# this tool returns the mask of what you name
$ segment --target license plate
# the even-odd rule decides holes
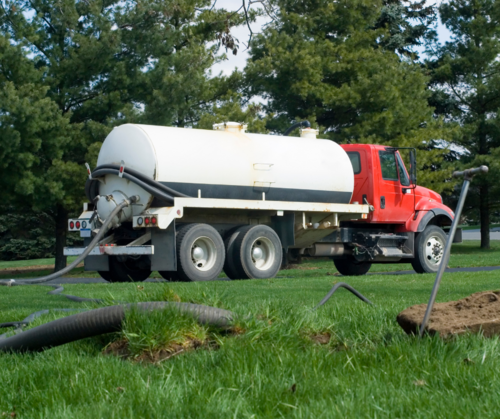
[[[80,232],[80,237],[82,237],[86,238],[91,237],[91,230],[89,229],[81,229]]]

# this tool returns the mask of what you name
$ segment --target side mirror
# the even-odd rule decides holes
[[[416,157],[416,153],[415,149],[411,149],[410,152],[410,180],[413,185],[417,185],[417,170]]]

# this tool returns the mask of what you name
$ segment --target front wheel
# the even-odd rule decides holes
[[[339,259],[334,259],[334,264],[339,273],[345,276],[358,276],[365,275],[369,271],[371,267],[371,263],[367,262],[362,262],[364,263],[357,262],[355,258],[351,257],[347,258]]]
[[[418,234],[415,241],[415,258],[411,261],[412,266],[417,273],[435,273],[438,269],[444,254],[444,250],[447,239],[447,235],[441,228],[434,225],[430,225],[425,228],[424,231]]]

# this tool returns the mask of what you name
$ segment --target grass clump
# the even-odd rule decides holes
[[[117,340],[109,345],[104,352],[113,354],[136,361],[156,363],[188,351],[201,348],[213,349],[217,347],[215,336],[216,331],[198,323],[194,317],[180,312],[175,306],[159,310],[145,312],[134,307],[127,312],[125,322]]]

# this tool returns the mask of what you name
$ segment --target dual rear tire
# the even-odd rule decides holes
[[[224,270],[227,276],[232,279],[264,279],[274,277],[279,271],[281,266],[283,253],[280,239],[273,229],[264,225],[254,225],[241,227],[232,233],[226,240],[226,261],[224,266]]]
[[[187,282],[216,280],[223,270],[230,279],[262,279],[274,277],[279,271],[282,261],[282,249],[279,237],[270,227],[263,225],[252,225],[244,226],[232,231],[224,241],[216,229],[206,224],[189,224],[184,226],[178,231],[176,239],[177,271],[159,271],[162,277],[170,281],[183,281]],[[99,272],[104,279],[110,282],[136,282],[146,280],[152,272],[133,260],[121,262],[115,257],[109,257],[110,270],[105,272]]]
[[[270,227],[263,225],[244,226],[230,232],[224,242],[218,231],[206,224],[190,224],[181,228],[177,235],[177,272],[165,271],[160,272],[163,278],[172,281],[207,281],[216,280],[223,269],[229,279],[248,279],[252,278],[261,279],[274,277],[280,269],[282,260],[282,251],[280,239]]]

